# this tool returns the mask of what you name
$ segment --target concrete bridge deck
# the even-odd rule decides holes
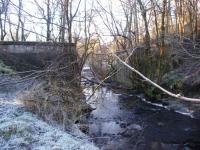
[[[46,69],[49,68],[53,69],[66,68],[61,71],[60,70],[60,75],[69,78],[73,78],[77,75],[78,71],[77,57],[77,53],[75,44],[62,43],[44,42],[14,42],[7,41],[3,42],[0,42],[0,60],[1,60],[7,65],[18,71],[40,70]]]

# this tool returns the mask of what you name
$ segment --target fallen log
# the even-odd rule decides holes
[[[180,94],[175,94],[165,89],[159,85],[148,78],[141,73],[137,70],[128,64],[127,61],[124,61],[118,56],[114,53],[112,53],[114,57],[118,59],[122,64],[137,74],[141,77],[147,82],[151,84],[165,93],[168,94],[168,95],[181,100],[193,102],[200,102],[200,99],[196,98],[191,98],[183,96]],[[133,54],[132,52],[131,55]]]

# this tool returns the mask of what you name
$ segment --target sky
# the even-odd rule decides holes
[[[117,22],[121,24],[122,28],[125,28],[125,19],[122,7],[121,6],[119,0],[86,0],[81,0],[81,3],[79,11],[77,16],[73,25],[73,32],[77,34],[80,32],[80,36],[84,36],[84,32],[83,34],[84,29],[83,25],[84,17],[84,2],[86,1],[86,5],[88,11],[92,9],[96,11],[91,25],[90,32],[93,33],[97,33],[101,35],[102,39],[103,40],[107,42],[111,41],[113,37],[112,38],[111,34],[106,25],[111,25],[111,23],[107,22],[106,19],[106,15],[105,10],[103,13],[101,6],[107,11],[109,11],[109,7],[112,7],[116,21]],[[45,20],[43,19],[37,19],[39,18],[37,17],[42,18],[41,13],[38,8],[34,1],[35,0],[22,0],[23,4],[23,9],[22,13],[24,17],[25,23],[25,29],[30,30],[37,33],[38,35],[31,33],[29,35],[27,39],[28,41],[32,41],[45,40],[45,38],[39,35],[46,35],[46,31]],[[11,0],[11,2],[9,17],[11,21],[11,23],[16,24],[17,24],[18,20],[17,16],[18,10],[17,11],[18,0]],[[59,32],[59,27],[55,25],[53,26],[54,32],[54,37],[57,37]],[[57,11],[55,15],[57,19],[53,20],[55,24],[59,24],[60,15]],[[46,7],[44,3],[45,0],[36,0],[46,11]],[[142,34],[144,30],[142,23],[142,21],[141,16],[139,16],[140,28]],[[79,0],[73,0],[73,8],[75,9]],[[15,31],[16,25],[12,25],[12,31]],[[109,14],[107,14],[108,20],[108,21],[112,20]],[[57,6],[53,5],[51,10],[55,10],[53,9]],[[100,3],[98,5],[97,1]],[[26,33],[29,33],[27,30]]]
[[[22,0],[23,4],[23,9],[22,13],[24,17],[22,18],[25,22],[25,29],[30,30],[39,34],[46,35],[46,31],[45,20],[43,19],[37,19],[37,17],[42,17],[40,12],[34,1],[35,0]],[[94,24],[91,25],[91,32],[96,32],[97,30],[96,28],[98,25],[98,32],[103,35],[105,39],[108,39],[107,35],[110,35],[109,31],[102,21],[101,17],[96,12],[94,19],[93,19]],[[18,21],[17,12],[18,14],[18,0],[11,0],[11,5],[9,9],[9,13],[8,15],[10,19],[10,22],[14,25],[11,25],[12,29],[12,31],[15,31],[16,25]],[[120,20],[121,19],[123,19],[123,17],[120,13],[119,5],[120,5],[118,0],[113,0],[107,1],[103,0],[99,0],[99,3],[106,9],[108,9],[109,4],[111,4],[116,17]],[[91,9],[92,6],[94,10],[95,9],[99,9],[99,5],[94,1],[94,5],[91,4],[93,4],[93,0],[86,0],[87,8],[87,9]],[[84,16],[84,0],[82,0],[81,3],[78,15],[77,17],[83,18]],[[78,32],[84,28],[80,27],[80,23],[74,22],[74,32]],[[35,34],[30,33],[27,40],[32,41],[38,40]],[[43,0],[37,0],[37,1],[46,11],[46,6],[44,5]],[[56,15],[56,19],[57,18],[54,23],[59,25],[59,14],[57,11]],[[56,37],[58,33],[58,27],[54,25],[55,35]],[[79,0],[74,0],[74,9],[77,5],[77,1]],[[38,37],[44,40],[44,38],[41,38],[41,36]],[[94,27],[95,23],[96,27]]]

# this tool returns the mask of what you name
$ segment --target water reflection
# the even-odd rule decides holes
[[[88,103],[94,106],[93,107],[97,108],[91,112],[88,122],[89,126],[88,133],[93,139],[94,142],[103,149],[117,149],[121,150],[125,149],[130,150],[134,149],[143,150],[141,149],[150,150],[163,150],[196,149],[200,148],[199,141],[200,143],[200,120],[194,119],[163,108],[158,106],[154,106],[143,101],[136,95],[131,96],[118,94],[109,89],[105,87],[101,87],[96,91],[92,98],[89,99]],[[88,98],[93,92],[93,88],[86,88],[84,91]]]

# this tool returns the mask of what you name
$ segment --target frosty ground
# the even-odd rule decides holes
[[[53,126],[48,124],[42,120],[37,116],[29,112],[27,112],[21,101],[17,98],[17,94],[22,90],[26,88],[31,85],[31,82],[26,82],[26,84],[23,82],[15,84],[10,84],[13,83],[17,80],[9,77],[1,77],[0,96],[0,150],[9,150],[13,149],[18,150],[24,150],[28,149],[39,150],[78,150],[76,149],[85,150],[94,150],[99,149],[87,140],[88,137],[81,134],[75,136],[62,130],[59,126]],[[5,83],[11,86],[4,86]]]

